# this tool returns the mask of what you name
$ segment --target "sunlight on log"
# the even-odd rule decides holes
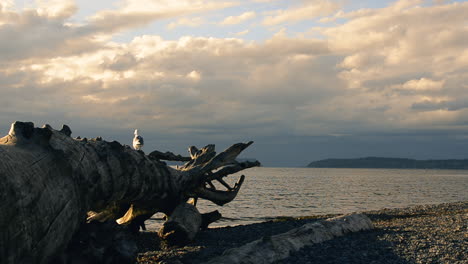
[[[272,263],[287,258],[291,252],[297,251],[306,246],[311,244],[318,243],[338,237],[350,232],[355,232],[373,229],[371,221],[368,217],[362,214],[352,214],[307,224],[284,233],[261,239],[251,242],[240,247],[228,250],[221,256],[215,258],[206,263],[215,264],[219,263],[228,264],[238,264],[242,263],[262,264]]]
[[[0,139],[0,193],[2,200],[0,204],[0,229],[3,233],[0,237],[0,263],[47,263],[64,251],[74,235],[85,227],[87,222],[95,225],[117,222],[136,232],[152,214],[159,212],[167,214],[171,222],[188,231],[179,235],[186,237],[185,242],[192,240],[200,229],[203,218],[193,205],[193,210],[177,210],[188,206],[187,201],[191,198],[213,199],[214,203],[223,204],[233,200],[241,186],[243,179],[233,188],[226,191],[218,191],[213,195],[203,195],[209,175],[213,175],[213,171],[227,164],[236,164],[235,157],[253,142],[239,143],[216,155],[214,144],[201,149],[192,148],[194,159],[167,152],[152,151],[148,156],[142,151],[137,151],[116,141],[108,142],[99,137],[91,139],[71,138],[72,130],[65,124],[61,130],[54,130],[50,125],[45,125],[41,128],[34,127],[33,122],[13,122],[9,134]],[[163,159],[189,161],[179,170],[167,166]],[[260,165],[251,164],[238,167],[244,169]],[[214,221],[219,219],[217,213],[207,220]]]

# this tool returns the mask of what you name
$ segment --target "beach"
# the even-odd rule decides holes
[[[468,201],[430,205],[423,205],[405,208],[385,209],[362,212],[370,218],[375,226],[373,230],[347,234],[331,240],[305,247],[276,263],[446,263],[457,264],[468,263],[468,256],[466,252],[468,247]],[[238,247],[255,240],[286,232],[305,224],[335,216],[337,215],[321,215],[305,217],[283,217],[267,222],[229,227],[213,228],[200,232],[192,243],[184,247],[178,248],[167,248],[160,244],[156,233],[151,231],[140,232],[138,239],[139,253],[137,263],[203,263],[222,254],[227,249]]]

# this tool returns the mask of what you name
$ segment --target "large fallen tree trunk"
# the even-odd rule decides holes
[[[338,237],[350,232],[355,232],[372,229],[373,225],[370,219],[363,214],[352,214],[307,224],[284,233],[261,239],[251,242],[240,247],[228,250],[222,255],[207,262],[207,264],[215,264],[219,263],[228,264],[266,264],[278,262],[288,257],[291,252],[297,251],[306,246],[316,243],[318,243]]]
[[[63,251],[74,234],[85,221],[117,221],[124,225],[147,218],[158,211],[170,216],[176,207],[187,202],[189,198],[206,198],[217,204],[223,204],[234,199],[242,182],[232,188],[227,185],[227,191],[217,191],[211,181],[216,180],[223,182],[222,178],[232,173],[254,166],[259,166],[259,162],[247,162],[239,163],[234,160],[238,154],[253,142],[235,144],[217,156],[212,145],[198,151],[192,152],[192,159],[180,169],[173,169],[157,159],[161,154],[146,155],[141,151],[136,151],[117,142],[108,142],[98,138],[88,140],[71,138],[71,129],[65,126],[59,132],[46,125],[42,128],[35,128],[32,123],[14,122],[8,135],[0,139],[0,263],[47,263]]]

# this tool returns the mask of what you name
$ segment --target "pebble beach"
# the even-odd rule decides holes
[[[374,225],[374,230],[353,233],[314,245],[305,247],[276,263],[406,263],[433,263],[468,264],[468,202],[457,202],[434,205],[426,205],[404,208],[379,210],[362,212],[370,218]],[[304,224],[337,215],[302,217],[285,217],[262,223],[230,227],[210,228],[198,234],[195,241],[184,247],[178,248],[168,248],[160,243],[155,232],[149,231],[141,232],[138,237],[139,255],[136,263],[203,263],[223,253],[227,249],[238,247],[255,240],[289,231]]]

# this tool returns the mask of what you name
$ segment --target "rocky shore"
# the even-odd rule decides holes
[[[363,212],[373,221],[374,230],[350,234],[328,241],[303,248],[299,251],[292,253],[289,258],[282,260],[277,263],[440,263],[461,264],[468,263],[468,201],[435,205],[427,205],[398,209],[386,209]],[[166,248],[160,244],[155,233],[151,232],[141,232],[138,241],[140,251],[137,263],[203,263],[214,257],[221,255],[226,249],[238,247],[254,240],[286,232],[304,224],[330,217],[330,216],[315,216],[296,218],[283,218],[267,222],[242,226],[215,228],[200,232],[194,242],[182,248]]]

